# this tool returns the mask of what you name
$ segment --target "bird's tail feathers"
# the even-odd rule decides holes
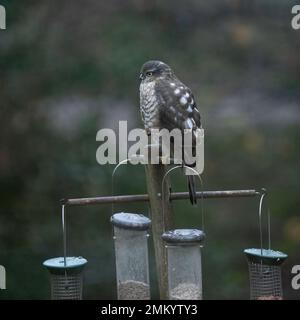
[[[192,204],[193,205],[197,204],[196,188],[195,185],[195,176],[193,175],[188,175],[187,177],[188,181],[188,185],[189,195],[190,200]]]

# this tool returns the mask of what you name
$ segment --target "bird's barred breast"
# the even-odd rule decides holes
[[[158,103],[155,92],[155,83],[156,82],[152,81],[151,82],[141,83],[140,88],[140,106],[142,118],[146,129],[154,127],[158,125],[157,123],[158,119]]]

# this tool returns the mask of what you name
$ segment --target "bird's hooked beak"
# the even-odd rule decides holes
[[[142,72],[139,76],[140,81],[141,80],[144,80],[145,78],[145,77]]]

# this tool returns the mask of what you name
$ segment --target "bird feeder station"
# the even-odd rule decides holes
[[[117,284],[118,300],[146,300],[150,299],[149,273],[148,250],[148,232],[151,222],[148,218],[141,214],[127,213],[122,212],[114,214],[111,219],[114,229],[115,250],[116,264]]]
[[[162,165],[148,165],[146,172],[148,181],[148,194],[135,194],[104,196],[61,200],[62,205],[70,207],[77,206],[83,206],[148,202],[151,210],[151,229],[153,236],[156,266],[159,288],[160,298],[181,299],[202,299],[202,287],[201,254],[200,249],[205,236],[202,230],[176,230],[165,232],[172,229],[172,202],[189,198],[189,192],[172,192],[166,179],[166,171]],[[150,299],[148,259],[148,247],[147,240],[150,223],[149,219],[141,215],[129,213],[118,213],[113,215],[111,219],[114,229],[116,263],[119,299]],[[197,199],[210,199],[255,197],[262,196],[262,192],[254,189],[242,190],[201,191],[196,193]],[[186,284],[192,284],[189,290],[185,290]],[[161,192],[166,189],[166,193]]]
[[[81,300],[82,298],[83,277],[82,275],[83,269],[87,262],[87,260],[81,257],[59,257],[44,261],[43,265],[47,268],[50,274],[51,292],[51,300]]]
[[[201,258],[201,248],[205,235],[202,230],[194,229],[177,229],[163,233],[162,237],[166,244],[167,252],[168,274],[168,294],[170,300],[202,300],[202,281]]]
[[[280,300],[283,298],[282,287],[281,270],[281,266],[287,257],[287,255],[281,252],[268,249],[245,249],[244,252],[246,256],[248,261],[250,284],[250,298],[256,300]]]

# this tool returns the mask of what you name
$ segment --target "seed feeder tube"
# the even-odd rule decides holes
[[[51,294],[51,300],[82,300],[83,278],[83,269],[87,262],[87,260],[81,257],[66,257],[66,259],[63,257],[57,257],[59,258],[54,258],[44,261],[43,265],[47,268],[50,274]]]
[[[115,251],[116,263],[117,289],[119,300],[150,300],[149,270],[148,251],[148,231],[150,226],[151,220],[141,214],[127,213],[122,212],[120,213],[116,213],[111,217],[111,221],[114,228]]]
[[[288,256],[282,252],[276,251],[270,249],[250,248],[252,249],[245,249],[244,252],[247,258],[248,262],[250,285],[250,298],[256,300],[280,300],[283,298],[282,285],[281,270],[281,266]]]
[[[170,300],[202,300],[202,279],[201,256],[201,249],[204,238],[205,240],[205,235],[203,231],[198,229],[177,229],[163,233],[162,237],[166,244],[168,264],[168,291]]]

